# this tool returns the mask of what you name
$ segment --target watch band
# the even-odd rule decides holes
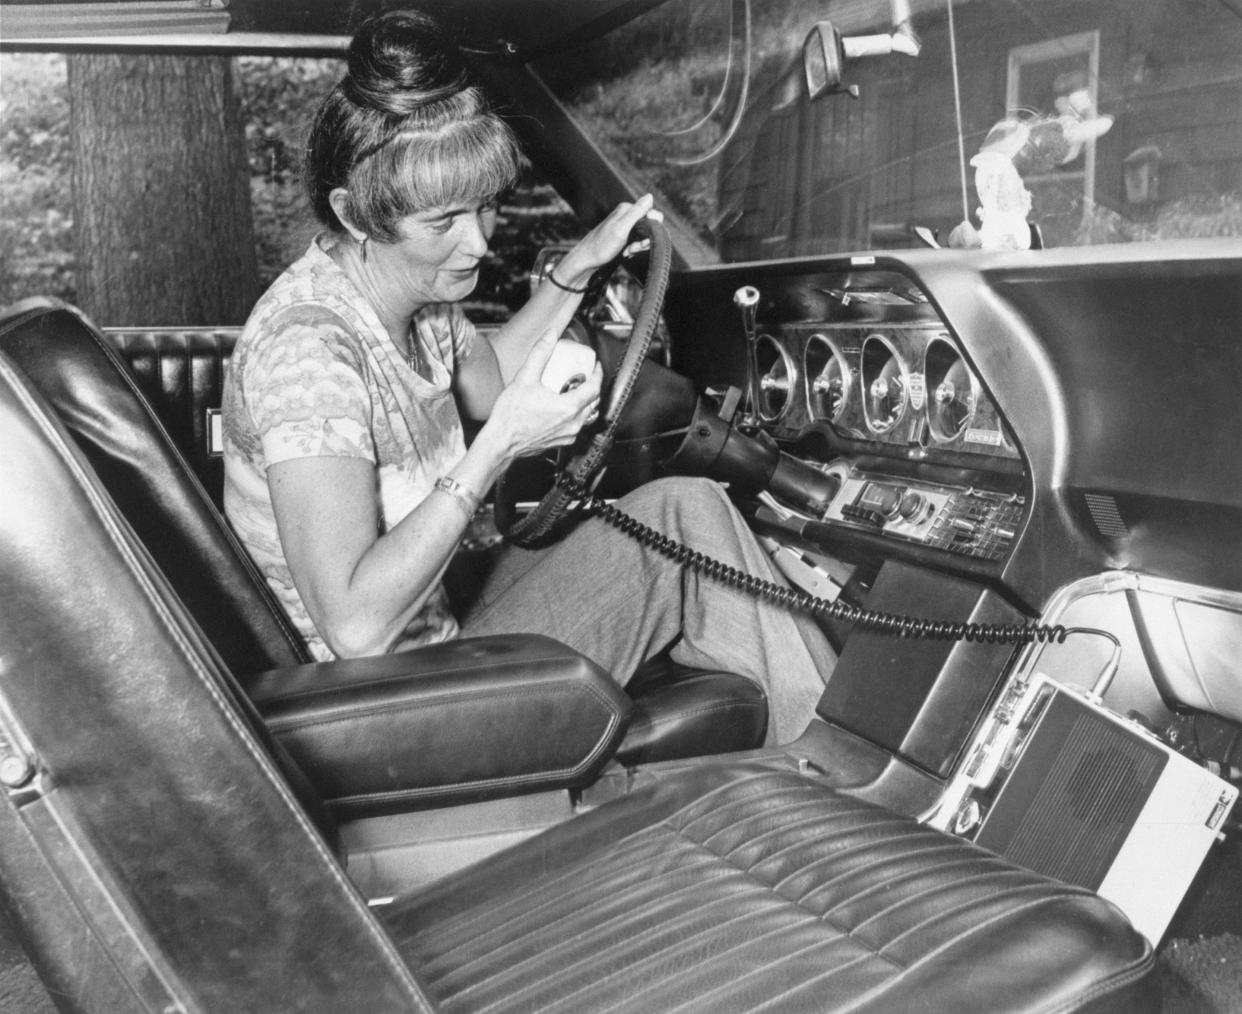
[[[462,511],[468,520],[473,518],[480,505],[480,498],[458,481],[448,476],[442,476],[434,483],[434,489],[449,495]]]

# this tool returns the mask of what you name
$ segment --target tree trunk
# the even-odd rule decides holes
[[[217,325],[243,322],[258,293],[257,267],[243,134],[230,61],[221,57],[80,54],[68,56],[73,193],[76,242],[78,299],[84,311],[101,325]]]

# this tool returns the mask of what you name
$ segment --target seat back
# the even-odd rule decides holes
[[[217,481],[219,461],[211,459],[205,435],[207,411],[217,409],[223,371],[233,336],[225,331],[161,332],[142,330],[104,335],[75,308],[55,299],[36,298],[13,305],[0,319],[0,351],[10,356],[52,405],[183,602],[241,684],[249,690],[253,674],[310,661],[306,647],[217,508],[219,489],[208,494],[202,483]],[[659,658],[641,669],[627,688],[636,705],[635,720],[616,757],[627,764],[754,748],[762,744],[767,722],[767,702],[760,687],[735,673],[690,669]]]
[[[237,1010],[368,1011],[431,1010],[431,1005],[293,795],[244,699],[53,411],[9,360],[0,353],[0,461],[4,462],[5,495],[0,497],[0,896],[62,1011]]]
[[[0,347],[33,382],[66,425],[122,511],[228,667],[244,681],[248,674],[310,661],[305,646],[113,346],[76,309],[58,301],[42,298],[15,304],[0,321]]]

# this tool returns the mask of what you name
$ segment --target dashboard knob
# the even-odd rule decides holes
[[[927,515],[928,501],[922,494],[914,491],[907,491],[901,498],[898,507],[898,512],[901,518],[910,522],[917,522],[923,520]]]
[[[893,487],[876,485],[871,491],[871,499],[869,505],[879,512],[883,517],[890,520],[898,517],[902,498],[902,489]]]

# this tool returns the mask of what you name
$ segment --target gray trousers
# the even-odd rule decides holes
[[[642,662],[672,644],[672,659],[691,667],[718,668],[749,677],[765,688],[769,702],[768,742],[785,744],[805,730],[837,658],[820,628],[806,616],[760,600],[715,579],[693,573],[596,518],[590,518],[555,546],[538,550],[506,549],[460,626],[465,636],[526,632],[548,634],[594,660],[624,686]],[[748,573],[776,582],[783,582],[744,521],[717,483],[699,479],[671,478],[649,483],[619,500],[617,506],[665,535]]]

